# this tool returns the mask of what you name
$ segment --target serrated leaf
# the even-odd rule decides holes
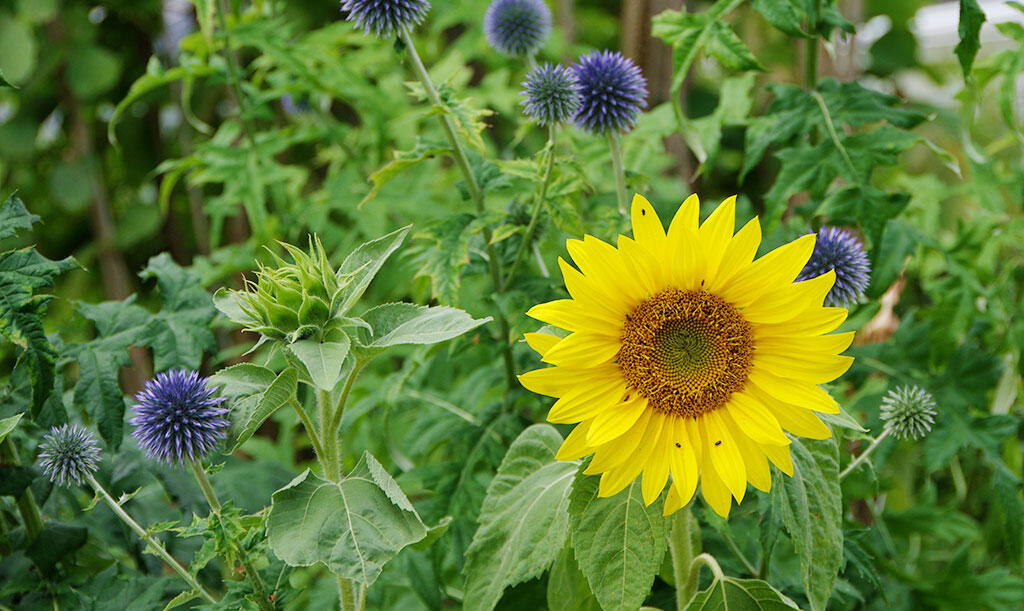
[[[162,304],[161,310],[155,314],[135,341],[140,344],[150,346],[154,355],[154,367],[158,372],[174,368],[199,369],[204,351],[215,351],[217,342],[209,325],[216,313],[210,296],[202,287],[198,272],[178,266],[167,253],[162,253],[151,258],[139,275],[144,279],[156,278]]]
[[[419,541],[409,546],[413,549],[419,551],[424,551],[430,548],[448,529],[452,521],[452,516],[444,516],[436,525],[427,527],[425,537]]]
[[[22,201],[12,194],[0,207],[0,240],[12,237],[20,230],[27,230],[31,228],[33,224],[39,221],[39,217],[28,212]],[[2,73],[0,73],[0,80],[2,80]]]
[[[804,17],[802,11],[798,14],[792,0],[753,0],[752,8],[761,14],[768,22],[781,31],[793,37],[800,38],[809,38],[808,34],[802,30]]]
[[[557,557],[568,534],[568,515],[566,511],[570,486],[578,464],[574,461],[555,461],[555,455],[563,439],[551,425],[539,424],[525,429],[511,445],[487,491],[479,519],[479,526],[467,551],[464,572],[467,577],[464,603],[467,610],[493,610],[505,588],[541,575]]]
[[[772,499],[773,511],[778,511],[787,530],[790,534],[801,565],[801,575],[807,597],[813,611],[824,609],[833,589],[843,558],[842,500],[838,476],[838,447],[834,437],[824,440],[794,439],[790,445],[795,473],[789,478],[777,470],[773,472],[773,488]]]
[[[331,391],[341,379],[341,375],[350,349],[350,340],[346,334],[338,334],[336,341],[319,341],[315,339],[306,339],[286,345],[286,352],[295,359],[304,371],[306,379],[320,390]]]
[[[716,20],[710,24],[710,33],[707,44],[707,52],[721,63],[726,69],[737,72],[746,71],[767,71],[764,67],[756,58],[747,46],[740,39],[728,24],[720,20]]]
[[[370,283],[387,260],[403,242],[412,225],[408,225],[395,231],[360,245],[345,258],[338,271],[339,278],[346,277],[352,278],[344,290],[339,313],[344,315],[363,294]]]
[[[274,553],[290,566],[309,566],[321,561],[336,575],[367,585],[374,582],[385,564],[403,548],[426,537],[426,528],[400,488],[371,454],[364,453],[358,464],[346,478],[339,483],[323,480],[308,470],[273,495],[267,526],[269,544]]]
[[[457,303],[462,269],[469,263],[469,240],[471,235],[470,226],[476,218],[470,214],[457,214],[432,224],[416,234],[416,239],[422,241],[416,246],[419,251],[417,257],[420,267],[416,273],[417,277],[425,276],[431,279],[432,296],[442,303],[447,304]]]
[[[977,53],[980,48],[980,32],[982,25],[986,20],[985,14],[981,9],[976,0],[959,0],[959,17],[958,30],[959,40],[954,50],[959,62],[965,79],[969,78]]]
[[[573,516],[572,545],[580,568],[602,608],[611,609],[637,609],[647,596],[662,562],[667,548],[661,499],[646,507],[642,496],[640,478],[635,480],[617,495],[607,498],[593,496],[599,478],[582,476],[589,486],[574,487],[573,496],[591,496],[580,514]]]
[[[233,424],[231,438],[228,443],[229,452],[233,453],[253,435],[263,423],[269,417],[295,394],[299,373],[293,368],[288,368],[275,377],[272,371],[264,367],[248,363],[243,363],[220,371],[210,378],[210,386],[221,386],[221,396],[229,397],[230,418]]]
[[[358,348],[360,352],[372,355],[387,347],[404,344],[418,344],[423,345],[439,343],[459,336],[489,321],[490,317],[483,319],[474,319],[467,313],[462,310],[445,306],[423,306],[407,303],[391,303],[378,306],[367,311],[361,316],[373,330],[372,334],[362,328],[358,329],[360,339]]]
[[[754,579],[740,579],[729,577],[714,580],[707,590],[699,591],[684,609],[688,611],[745,611],[749,610],[768,611],[779,611],[799,608],[795,603],[765,581]]]
[[[558,609],[568,611],[601,611],[601,607],[591,589],[586,578],[580,570],[572,549],[571,545],[565,545],[549,572],[547,591],[547,600],[549,609]]]
[[[451,147],[443,142],[426,141],[418,139],[413,149],[404,151],[395,151],[393,159],[385,165],[371,174],[369,179],[372,184],[371,190],[360,202],[358,207],[362,208],[366,203],[375,198],[379,190],[390,181],[408,169],[424,161],[451,151]]]

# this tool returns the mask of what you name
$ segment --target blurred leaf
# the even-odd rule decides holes
[[[108,141],[117,145],[116,128],[123,114],[139,99],[158,88],[179,81],[183,81],[186,93],[190,88],[191,83],[195,78],[213,75],[219,71],[206,62],[189,61],[166,71],[158,58],[154,55],[148,62],[145,74],[137,79],[131,86],[126,96],[118,102],[109,120],[107,128]],[[183,109],[186,117],[197,130],[203,133],[211,131],[209,126],[194,118],[186,95],[183,100]]]
[[[591,590],[586,578],[580,570],[572,549],[571,545],[565,545],[549,572],[547,591],[547,600],[549,609],[562,609],[566,611],[601,611],[602,608]]]
[[[825,609],[843,560],[842,500],[838,477],[838,447],[834,437],[823,441],[804,439],[793,439],[791,446],[794,468],[793,477],[787,477],[779,471],[773,471],[772,511],[778,511],[800,559],[802,580],[812,610]]]
[[[646,506],[641,491],[640,478],[635,479],[626,489],[609,498],[596,497],[599,477],[577,476],[572,492],[573,503],[577,505],[579,513],[572,517],[572,546],[581,570],[602,608],[611,609],[627,609],[639,607],[646,598],[661,566],[667,548],[661,500]]]
[[[24,414],[18,414],[9,418],[0,419],[0,443],[4,440],[10,432],[14,430]]]
[[[376,196],[379,190],[390,181],[408,169],[428,159],[451,152],[451,148],[445,143],[437,141],[426,141],[418,139],[413,149],[405,151],[395,151],[393,160],[370,175],[369,179],[373,185],[370,191],[357,206],[361,208]]]
[[[14,195],[8,197],[0,207],[0,240],[12,237],[20,230],[26,230],[31,229],[32,225],[39,221],[39,217],[28,212],[22,201]]]
[[[69,55],[66,74],[69,88],[76,97],[84,101],[90,101],[106,93],[117,84],[122,69],[121,58],[116,54],[102,47],[86,44],[73,49]]]
[[[30,544],[25,553],[45,575],[50,573],[61,559],[80,548],[86,543],[88,536],[88,531],[83,527],[51,521],[44,522],[43,530],[37,538]]]
[[[5,87],[10,88],[17,89],[18,87],[7,80],[2,70],[0,70],[0,87]]]
[[[578,464],[573,461],[555,461],[555,455],[563,439],[553,427],[545,423],[528,427],[511,445],[487,491],[479,520],[480,525],[466,554],[466,608],[472,610],[490,610],[497,604],[505,588],[541,575],[551,564],[560,552],[568,534],[568,516],[566,512],[570,486]]]
[[[274,493],[267,526],[269,544],[274,553],[291,566],[309,566],[321,562],[337,575],[369,586],[375,581],[383,568],[401,549],[424,538],[428,532],[416,512],[394,480],[372,455],[365,452],[356,467],[339,483],[323,480],[307,470],[288,485]]]
[[[979,6],[976,0],[959,0],[959,23],[958,27],[959,41],[954,50],[959,62],[965,79],[969,78],[977,53],[980,48],[980,30],[986,19],[984,13]]]
[[[796,6],[792,0],[753,0],[752,5],[753,9],[759,12],[768,22],[781,31],[795,38],[807,38],[811,36],[803,31],[804,16],[801,10],[798,14]]]

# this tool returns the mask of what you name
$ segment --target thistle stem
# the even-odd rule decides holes
[[[817,33],[817,28],[819,20],[821,5],[821,0],[816,0],[814,4],[814,9],[812,14],[808,16],[807,28],[812,31],[810,38],[805,39],[805,51],[804,72],[805,88],[809,91],[816,89],[818,73],[819,37]]]
[[[452,147],[452,154],[462,174],[478,215],[485,211],[483,196],[472,170],[464,148],[457,135],[455,127],[449,115],[442,113],[439,117],[449,142]],[[430,102],[435,106],[440,108],[444,106],[436,89],[416,49],[408,28],[402,28],[400,32],[401,39],[405,43],[410,62],[419,79]],[[499,309],[495,316],[500,329],[507,386],[505,397],[506,407],[508,402],[508,391],[517,386],[512,356],[510,338],[510,328],[506,317]],[[491,228],[485,224],[482,230],[491,278],[497,292],[501,294],[504,290],[498,259],[492,241],[493,234]]]
[[[95,478],[91,473],[86,476],[89,483],[111,508],[119,518],[123,521],[141,538],[173,569],[203,598],[211,604],[216,604],[217,602],[180,563],[175,560],[159,541],[139,525],[111,496]]]
[[[553,171],[556,141],[556,127],[553,123],[549,128],[548,149],[548,157],[544,175],[538,192],[529,223],[525,232],[518,252],[504,282],[505,286],[509,286],[515,275],[517,269],[525,257],[527,252],[530,248],[530,243],[538,221],[540,212],[543,206]]]
[[[24,491],[16,502],[25,530],[27,543],[31,543],[39,536],[43,529],[43,522],[38,505],[30,487],[26,487]],[[20,464],[19,455],[9,435],[0,446],[0,457],[14,466]]]
[[[886,428],[876,439],[839,474],[839,479],[841,480],[863,463],[878,446],[891,435],[892,429]]]
[[[608,137],[616,183],[616,187],[619,213],[622,217],[627,217],[627,199],[624,168],[621,150],[617,133],[611,129],[608,133]]]
[[[682,611],[695,592],[688,592],[685,588],[687,583],[688,571],[697,551],[693,543],[693,527],[695,521],[689,508],[679,510],[672,518],[669,534],[669,547],[677,596],[677,610]]]
[[[245,550],[235,541],[231,539],[231,544],[238,553],[239,561],[253,586],[258,604],[264,611],[271,610],[275,608],[267,596],[266,589],[258,572],[249,560]],[[190,466],[205,497],[213,512],[220,517],[222,506],[203,467],[197,461],[191,460]]]

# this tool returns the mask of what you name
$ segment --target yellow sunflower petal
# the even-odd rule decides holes
[[[643,289],[634,279],[626,275],[624,266],[621,261],[621,257],[615,247],[599,239],[586,235],[583,240],[568,240],[566,246],[573,260],[584,274],[602,286],[613,287],[626,299],[634,301],[643,297]]]
[[[756,387],[752,387],[753,391],[768,407],[784,429],[794,435],[814,439],[826,439],[832,436],[831,429],[819,419],[813,411],[789,404],[759,392]]]
[[[766,335],[800,336],[817,335],[828,333],[838,328],[847,317],[849,311],[844,308],[830,307],[823,308],[812,308],[801,313],[798,317],[777,323],[770,323],[758,325],[760,332]]]
[[[559,397],[571,392],[580,386],[593,383],[602,384],[612,380],[621,380],[621,371],[613,364],[586,368],[562,367],[553,367],[534,370],[517,376],[520,382],[527,389],[539,394],[554,397]]]
[[[586,442],[595,447],[613,440],[629,431],[647,408],[648,399],[641,397],[637,397],[632,400],[612,406],[604,410],[595,417],[590,428]]]
[[[573,267],[559,256],[558,261],[566,288],[574,300],[581,303],[582,308],[588,311],[599,311],[602,318],[620,321],[629,311],[631,306],[620,292],[613,290],[602,290],[601,286]]]
[[[542,356],[556,344],[562,340],[562,338],[552,334],[531,332],[523,334],[528,345],[536,352]]]
[[[781,353],[818,354],[836,355],[846,350],[853,343],[855,332],[846,332],[837,334],[805,337],[758,337],[756,341],[757,349]]]
[[[801,355],[755,352],[753,362],[756,367],[763,367],[777,376],[786,376],[817,384],[831,382],[845,373],[853,363],[853,357],[838,355],[816,355],[812,358]]]
[[[769,492],[771,488],[771,472],[765,455],[754,441],[741,434],[737,434],[735,437],[746,467],[746,476],[750,484],[762,492]]]
[[[561,299],[534,306],[526,312],[528,316],[555,326],[571,331],[590,331],[616,337],[621,332],[621,321],[603,313],[592,310],[588,310],[572,299]]]
[[[815,240],[815,234],[808,234],[775,249],[754,261],[734,277],[727,285],[722,287],[720,296],[740,307],[748,306],[766,293],[791,284],[803,268],[813,251]]]
[[[725,410],[736,424],[739,430],[759,443],[774,445],[788,445],[790,442],[783,432],[779,423],[768,408],[755,398],[745,393],[734,393],[731,398]]]
[[[550,422],[557,423],[575,423],[587,419],[595,418],[619,402],[625,392],[625,388],[621,380],[612,379],[599,382],[593,382],[560,397],[551,408],[547,417]]]
[[[755,368],[750,372],[749,381],[761,391],[784,402],[820,412],[834,414],[840,411],[839,405],[829,393],[815,384],[776,376],[763,369]]]
[[[793,476],[794,472],[792,461],[790,446],[775,446],[759,445],[759,449],[765,454],[772,463],[784,473],[789,476]]]
[[[651,418],[652,410],[645,410],[637,421],[626,433],[613,441],[601,445],[596,448],[593,460],[584,472],[588,474],[597,474],[602,473],[630,459],[636,451],[646,431]]]
[[[591,421],[583,421],[576,426],[568,435],[559,449],[556,455],[556,460],[565,461],[577,460],[592,453],[595,449],[586,443],[586,439]]]
[[[675,435],[669,439],[669,464],[674,484],[675,493],[679,495],[680,507],[689,502],[695,492],[698,481],[698,474],[697,455],[694,451],[694,445],[691,440],[683,418],[675,418],[673,423]]]
[[[674,428],[670,425],[671,419],[666,417],[665,421],[668,426],[663,426],[657,437],[647,462],[643,469],[641,485],[641,490],[645,505],[650,505],[658,498],[667,483],[670,470],[670,464],[668,452],[670,444],[669,439]]]
[[[663,510],[663,516],[669,516],[690,503],[696,489],[696,478],[693,489],[684,488],[674,482],[668,492]]]
[[[831,270],[813,279],[791,284],[759,299],[744,309],[744,316],[749,322],[758,324],[775,323],[798,319],[807,309],[820,307],[835,282],[835,272]]]
[[[735,230],[735,210],[736,196],[732,196],[723,201],[712,213],[699,228],[698,234],[706,262],[705,277],[713,277],[717,271]]]
[[[680,289],[692,289],[696,287],[703,276],[705,266],[697,233],[699,214],[699,202],[696,195],[691,195],[681,206],[674,217],[667,233],[668,247],[667,253],[669,278],[671,283]]]
[[[717,411],[712,411],[702,416],[699,422],[705,430],[704,439],[707,454],[712,466],[732,494],[738,500],[742,500],[746,487],[746,477],[745,466],[737,445],[729,429],[728,425]]]
[[[618,244],[622,255],[622,259],[628,273],[635,277],[637,282],[644,290],[643,299],[648,298],[664,288],[665,284],[665,273],[663,264],[664,256],[655,255],[653,252],[634,240],[627,238],[620,237]]]
[[[646,246],[654,254],[660,258],[665,255],[666,235],[663,225],[654,208],[647,199],[637,193],[632,200],[631,215],[633,235],[634,240]]]
[[[602,497],[613,496],[622,490],[634,480],[648,464],[649,458],[655,447],[664,425],[664,416],[654,413],[648,422],[642,439],[636,451],[628,460],[602,474],[598,495]]]
[[[543,361],[552,364],[579,367],[593,367],[609,361],[614,357],[619,348],[618,342],[606,336],[581,331],[573,333],[551,348],[544,354]]]
[[[728,518],[731,507],[732,496],[729,490],[713,468],[706,466],[702,468],[701,477],[701,494],[705,501],[716,513],[724,518]]]
[[[709,274],[705,286],[706,290],[715,293],[743,269],[751,263],[761,242],[761,230],[758,218],[754,217],[730,240],[722,257],[722,261],[714,274]]]

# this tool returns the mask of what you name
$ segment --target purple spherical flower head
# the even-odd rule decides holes
[[[534,54],[546,41],[551,31],[552,23],[552,13],[543,0],[494,0],[488,8],[484,17],[484,33],[490,45],[499,52],[514,56],[524,56]]]
[[[579,98],[576,88],[575,78],[569,69],[560,65],[547,63],[533,69],[522,84],[524,89],[520,94],[525,98],[521,103],[524,107],[524,114],[536,120],[543,126],[564,122],[570,118],[579,106]]]
[[[212,396],[217,391],[207,386],[207,380],[201,377],[194,371],[180,369],[162,373],[146,383],[145,388],[135,396],[134,417],[128,421],[136,427],[132,434],[148,457],[170,464],[198,460],[212,451],[219,440],[225,438],[230,422],[222,417],[230,411],[219,406],[226,398]]]
[[[796,280],[801,281],[819,276],[835,269],[836,278],[834,286],[824,300],[825,306],[842,306],[855,302],[860,299],[869,284],[871,265],[861,242],[852,234],[839,228],[831,227],[823,227],[818,233],[812,255]]]
[[[50,481],[62,486],[71,486],[80,484],[98,468],[100,450],[94,436],[84,428],[78,425],[65,424],[59,427],[53,427],[40,444],[39,463],[43,472],[49,477]]]
[[[341,0],[341,9],[346,12],[346,20],[353,22],[360,29],[369,34],[373,34],[378,37],[385,37],[397,33],[404,28],[420,24],[431,6],[429,0]]]
[[[580,105],[574,117],[576,124],[582,129],[595,133],[602,133],[612,130],[630,130],[636,123],[641,110],[646,104],[647,89],[646,80],[635,63],[618,52],[601,51],[582,56],[572,68],[578,83],[577,87],[580,97]]]

